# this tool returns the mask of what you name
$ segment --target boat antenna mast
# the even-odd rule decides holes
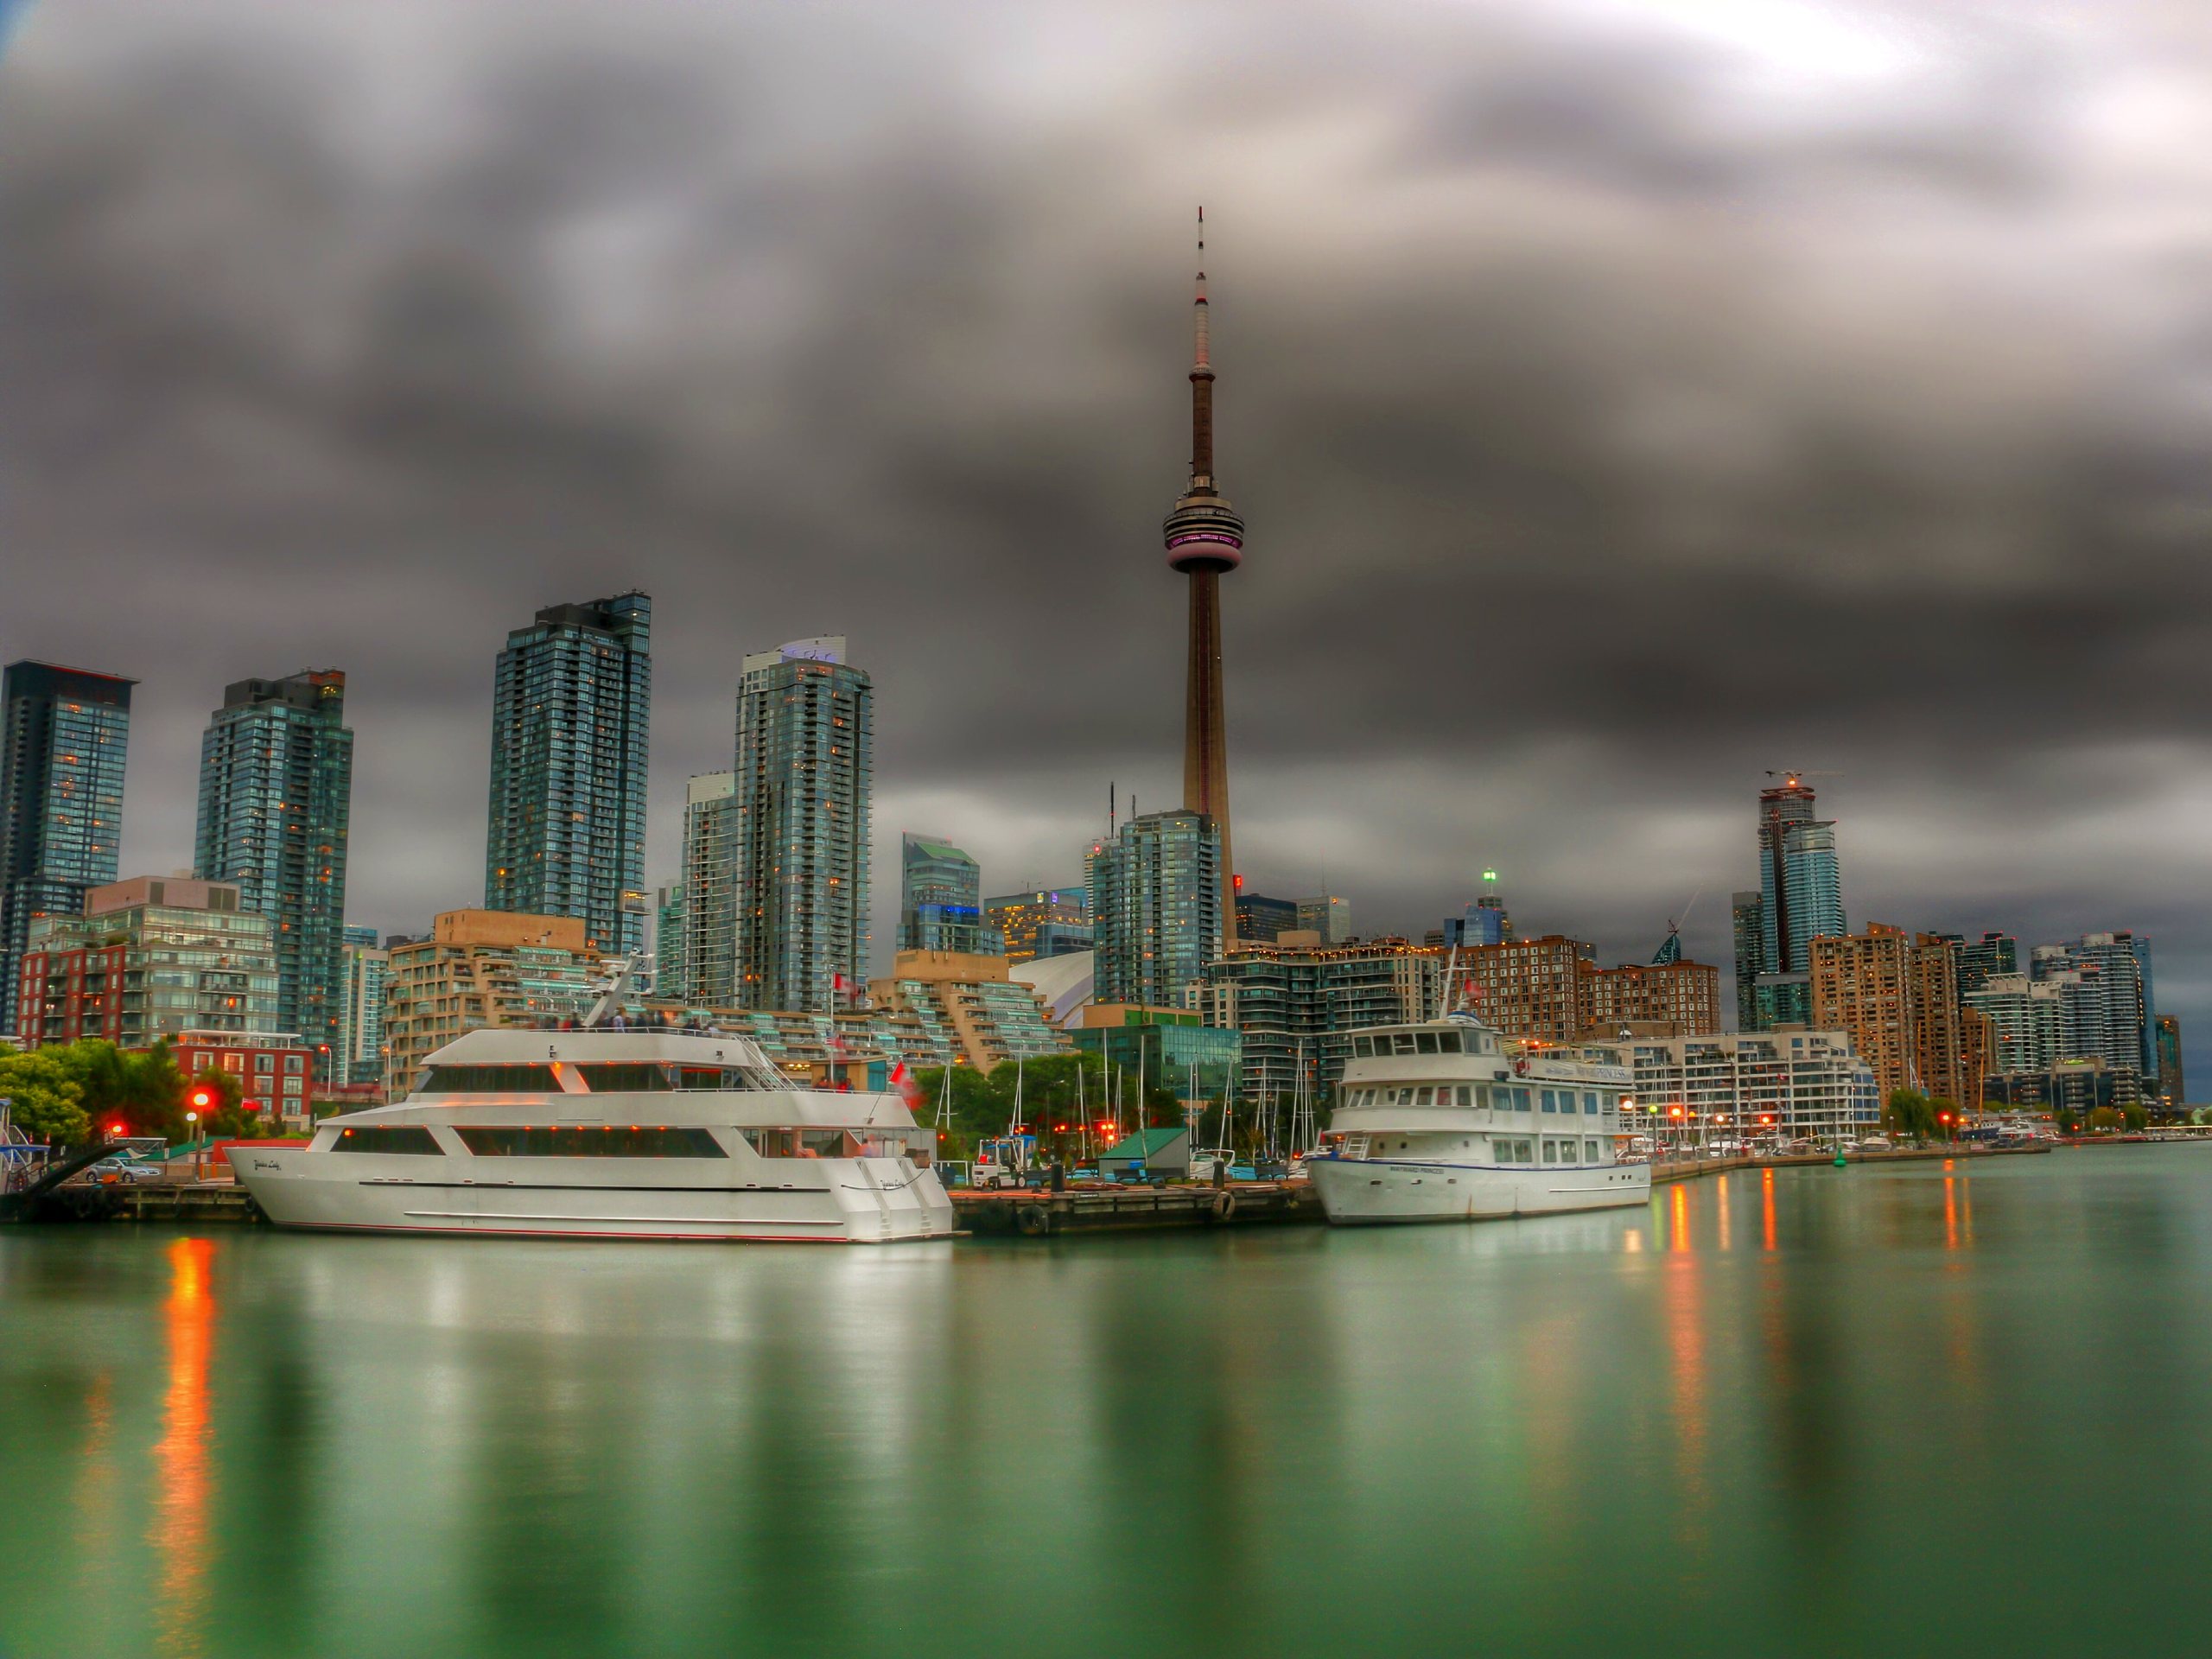
[[[582,1029],[595,1029],[619,1013],[632,990],[652,975],[655,958],[651,953],[639,953],[622,957],[608,959],[601,964],[606,975],[597,988],[597,997],[579,1023]]]

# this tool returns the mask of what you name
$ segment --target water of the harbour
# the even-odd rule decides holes
[[[1742,1173],[1662,1190],[1647,1209],[1544,1221],[1356,1232],[1316,1229],[870,1249],[391,1240],[124,1226],[0,1230],[0,1654],[43,1656],[453,1656],[1136,1655],[2195,1653],[2212,1639],[2212,1147],[2151,1147],[1944,1164]]]

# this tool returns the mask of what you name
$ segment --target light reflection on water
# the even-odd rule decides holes
[[[161,1560],[155,1610],[160,1652],[186,1659],[207,1650],[209,1625],[207,1571],[213,1542],[209,1518],[213,1471],[211,1455],[211,1373],[213,1313],[208,1269],[216,1245],[205,1238],[175,1238],[167,1248],[172,1282],[162,1308],[166,1343],[167,1385],[162,1406],[162,1435],[152,1451],[157,1492],[149,1535]]]
[[[2201,1309],[2212,1259],[2212,1153],[2186,1149],[1748,1173],[1662,1188],[1643,1209],[1517,1224],[1362,1231],[1294,1230],[897,1250],[715,1250],[54,1229],[0,1236],[0,1471],[11,1490],[66,1493],[75,1599],[44,1594],[45,1506],[0,1503],[0,1646],[14,1655],[542,1655],[995,1652],[1184,1654],[1459,1651],[1472,1643],[1527,1653],[1855,1652],[2002,1642],[2011,1651],[2161,1650],[2208,1607],[2186,1573],[2153,1578],[2117,1607],[2092,1579],[2018,1570],[2021,1550],[2096,1516],[2124,1516],[2181,1557],[2211,1542],[2212,1446],[2196,1397],[2212,1352]],[[2083,1415],[2094,1401],[2126,1401],[2127,1419]]]

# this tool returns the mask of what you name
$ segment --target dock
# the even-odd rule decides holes
[[[1006,1191],[956,1188],[949,1194],[963,1229],[978,1236],[1040,1238],[1080,1233],[1269,1224],[1319,1224],[1325,1217],[1309,1181],[1235,1182],[1227,1186],[1078,1184],[1060,1190],[1026,1189]]]
[[[193,1184],[154,1184],[117,1189],[122,1200],[118,1214],[132,1221],[265,1224],[266,1217],[248,1191],[231,1181]]]
[[[1834,1152],[1770,1156],[1745,1156],[1661,1160],[1651,1163],[1653,1185],[1749,1169],[1834,1166]],[[1980,1160],[1999,1157],[2047,1154],[2054,1149],[2051,1143],[2041,1142],[2024,1147],[1993,1147],[1980,1144],[1912,1147],[1846,1154],[1850,1166],[1939,1160]]]

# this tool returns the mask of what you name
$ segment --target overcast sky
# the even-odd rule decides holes
[[[672,876],[684,778],[728,765],[740,656],[794,636],[842,632],[877,683],[875,935],[888,955],[901,828],[948,836],[982,860],[987,891],[1076,878],[1112,780],[1143,810],[1178,804],[1184,597],[1157,531],[1185,474],[1192,207],[1207,207],[1222,480],[1250,524],[1245,566],[1224,584],[1235,844],[1251,888],[1347,893],[1362,932],[1434,926],[1497,865],[1516,921],[1642,960],[1686,907],[1692,951],[1726,966],[1728,893],[1752,882],[1754,799],[1767,768],[1808,767],[1838,827],[1849,918],[2032,939],[2130,925],[2154,934],[2161,999],[2212,1065],[2212,952],[2201,894],[2212,770],[2202,712],[2212,677],[2212,15],[2187,4],[1497,0],[1434,3],[720,5],[702,0],[48,0],[20,10],[0,77],[0,649],[137,676],[124,874],[188,863],[199,729],[229,679],[342,667],[357,740],[350,914],[389,931],[480,899],[492,659],[537,607],[642,586],[658,603],[650,880]]]

